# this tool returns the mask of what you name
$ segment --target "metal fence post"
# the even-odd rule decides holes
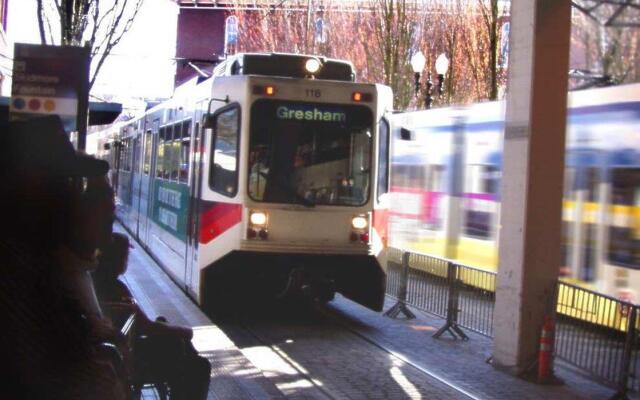
[[[621,373],[616,394],[610,400],[619,400],[628,399],[627,392],[628,392],[629,380],[631,376],[631,369],[632,355],[637,333],[636,330],[636,326],[638,307],[634,306],[630,306],[624,350],[621,368]]]
[[[449,260],[447,267],[447,274],[448,296],[447,310],[446,323],[432,336],[435,338],[439,338],[443,333],[448,331],[455,339],[459,338],[463,340],[469,340],[469,338],[458,325],[457,321],[459,309],[459,289],[458,291],[459,281],[457,278],[457,265]]]
[[[398,296],[398,300],[396,304],[385,313],[385,316],[392,318],[396,318],[399,314],[403,314],[406,319],[414,319],[415,315],[407,308],[406,303],[408,285],[409,273],[409,262],[410,252],[403,252],[402,257],[402,268],[400,286]]]

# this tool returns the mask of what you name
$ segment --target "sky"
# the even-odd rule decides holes
[[[91,94],[100,98],[107,98],[111,100],[125,102],[129,99],[140,98],[166,98],[172,96],[175,68],[176,28],[177,24],[178,6],[170,0],[144,0],[143,6],[131,29],[114,49],[102,68]],[[36,0],[9,0],[7,28],[7,36],[11,42],[39,43],[39,37],[36,13]]]

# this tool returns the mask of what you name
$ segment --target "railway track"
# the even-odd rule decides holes
[[[262,312],[237,317],[232,321],[219,323],[221,327],[243,351],[247,357],[271,379],[288,398],[335,399],[411,399],[415,398],[440,399],[482,399],[477,395],[473,394],[413,361],[407,356],[397,353],[363,333],[357,326],[357,321],[333,312],[331,308],[317,306],[304,309],[275,314]]]

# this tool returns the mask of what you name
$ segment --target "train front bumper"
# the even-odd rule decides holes
[[[238,250],[233,251],[207,267],[204,271],[204,303],[214,302],[220,291],[243,293],[243,296],[252,296],[259,297],[265,294],[278,294],[284,290],[293,270],[301,270],[318,281],[331,282],[335,291],[356,302],[375,311],[381,311],[384,303],[386,275],[378,260],[374,255],[356,254],[323,254],[288,252],[263,252]],[[254,301],[261,301],[258,297]]]

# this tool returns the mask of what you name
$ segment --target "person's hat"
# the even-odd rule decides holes
[[[18,174],[41,176],[76,177],[86,177],[106,175],[110,166],[107,162],[75,151],[68,137],[58,116],[47,116],[28,120],[12,122],[3,130],[7,133],[0,133],[0,149],[3,169]]]

